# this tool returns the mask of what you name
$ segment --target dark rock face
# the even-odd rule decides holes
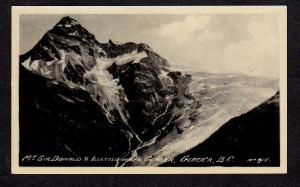
[[[280,162],[279,147],[280,141],[279,119],[279,91],[274,96],[247,113],[232,119],[225,124],[217,131],[202,143],[195,147],[175,157],[173,163],[170,162],[162,164],[162,166],[173,166],[177,167],[184,166],[192,167],[220,165],[223,166],[279,166]],[[219,160],[221,162],[186,162],[187,155],[190,158],[205,158],[210,157],[215,161]],[[225,160],[220,159],[223,155]],[[233,160],[230,156],[234,156]]]
[[[185,75],[180,72],[169,72],[168,67],[168,62],[152,50],[148,45],[131,43],[119,44],[110,41],[106,43],[99,43],[94,36],[85,29],[75,20],[69,17],[64,17],[61,21],[45,34],[32,50],[25,54],[20,56],[20,101],[21,155],[30,152],[55,154],[56,152],[70,154],[90,153],[105,156],[114,156],[127,155],[131,150],[135,149],[146,141],[158,136],[162,136],[172,130],[183,121],[192,119],[189,113],[183,113],[181,109],[188,105],[192,107],[192,98],[188,91],[188,86],[192,79],[190,75]]]
[[[58,155],[65,156],[77,156],[87,155],[110,156],[119,156],[130,149],[130,135],[124,129],[122,122],[116,122],[113,126],[109,123],[101,108],[94,101],[88,92],[78,89],[72,89],[62,84],[54,84],[45,78],[33,74],[27,71],[24,67],[20,66],[20,98],[20,158],[28,153],[33,154],[44,154],[50,156]],[[22,164],[26,165],[26,161]]]

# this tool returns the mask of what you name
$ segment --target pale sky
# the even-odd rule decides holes
[[[194,69],[205,70],[215,72],[237,72],[246,74],[272,77],[279,78],[279,28],[277,15],[257,14],[224,14],[212,15],[214,14],[200,15],[154,15],[146,14],[144,15],[68,15],[78,21],[81,25],[94,34],[99,42],[106,42],[110,39],[119,42],[126,42],[128,41],[147,44],[172,64],[189,67]],[[29,50],[40,40],[44,33],[51,29],[64,15],[22,15],[20,21],[20,50],[22,54]]]

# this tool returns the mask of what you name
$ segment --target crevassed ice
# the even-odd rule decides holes
[[[72,88],[76,87],[87,90],[94,98],[104,110],[108,119],[113,123],[113,118],[112,111],[117,110],[119,113],[123,121],[127,124],[128,115],[125,111],[123,107],[123,103],[120,99],[120,93],[124,93],[122,86],[118,85],[118,79],[113,79],[112,75],[106,69],[111,66],[114,62],[118,65],[123,65],[130,62],[135,63],[139,63],[141,59],[142,59],[148,56],[144,51],[142,52],[133,51],[113,58],[109,58],[101,57],[96,59],[96,64],[91,70],[86,72],[84,76],[87,79],[92,83],[82,85],[78,85],[66,79],[63,73],[66,66],[65,58],[67,54],[64,50],[59,50],[61,55],[61,59],[55,63],[55,60],[46,62],[40,60],[36,60],[32,61],[30,57],[21,64],[27,69],[37,74],[50,79],[57,80],[63,82]],[[125,95],[124,101],[128,100]],[[80,56],[76,56],[73,58],[80,58]]]
[[[94,94],[100,96],[100,100],[97,100],[106,113],[107,118],[113,121],[113,115],[111,115],[111,111],[116,110],[118,111],[123,121],[127,124],[127,118],[128,114],[124,112],[123,103],[120,99],[120,92],[124,94],[124,90],[122,86],[118,84],[119,79],[113,79],[112,75],[106,69],[111,66],[114,62],[118,65],[123,65],[130,62],[137,63],[143,58],[147,57],[147,54],[144,52],[138,53],[137,51],[133,51],[133,52],[115,57],[116,58],[105,58],[101,57],[96,59],[97,63],[93,68],[84,75],[86,79],[92,79],[92,77],[96,77],[96,80],[91,80],[92,82],[96,81],[96,87],[90,88],[89,86],[88,89]],[[125,102],[127,99],[125,95]]]
[[[114,108],[118,110],[123,121],[127,122],[127,120],[123,112],[122,105],[121,100],[120,102],[119,92],[122,88],[118,84],[118,79],[113,79],[112,74],[111,76],[107,70],[109,63],[108,63],[103,59],[98,58],[97,60],[97,64],[88,72],[84,75],[88,80],[97,78],[95,79],[97,80],[92,80],[95,84],[94,86],[90,87],[90,85],[87,87],[91,94],[97,96],[101,96],[97,100],[102,108],[105,110],[107,118],[112,122],[113,121],[113,117],[110,112],[114,110]]]

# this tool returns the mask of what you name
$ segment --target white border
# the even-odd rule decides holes
[[[286,6],[175,6],[149,6],[151,7],[141,6],[136,7],[126,6],[119,7],[113,6],[78,6],[74,7],[70,6],[50,6],[46,7],[40,6],[12,6],[12,39],[11,90],[11,101],[12,105],[11,112],[11,172],[14,174],[281,174],[287,173],[287,10]],[[280,36],[280,127],[280,167],[190,167],[19,167],[19,160],[19,96],[19,32],[20,14],[275,14],[279,15]]]

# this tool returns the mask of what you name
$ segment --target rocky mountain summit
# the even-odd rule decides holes
[[[64,17],[51,29],[43,37],[31,50],[20,56],[20,154],[28,153],[51,154],[58,152],[68,155],[94,154],[102,156],[117,156],[128,157],[133,154],[134,150],[155,141],[176,128],[180,134],[179,124],[186,123],[194,123],[197,119],[194,109],[199,108],[200,104],[194,101],[192,96],[189,92],[188,86],[192,79],[190,75],[177,71],[170,71],[168,61],[155,52],[146,44],[138,44],[130,42],[122,44],[114,42],[110,39],[108,43],[101,43],[96,40],[95,36],[88,31],[75,20],[69,17]]]

